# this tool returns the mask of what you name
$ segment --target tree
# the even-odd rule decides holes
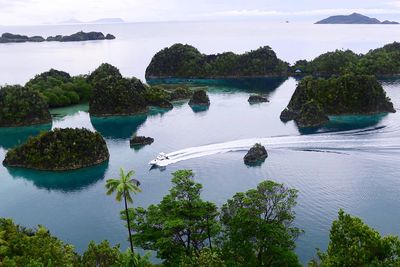
[[[337,220],[333,222],[330,232],[330,241],[326,253],[318,252],[319,261],[314,259],[308,266],[319,266],[323,267],[340,266],[400,266],[400,238],[393,236],[382,237],[378,232],[367,225],[359,218],[350,216],[349,214],[345,214],[343,210],[340,210]]]
[[[110,195],[116,192],[116,199],[119,203],[123,198],[124,202],[125,212],[128,229],[130,245],[131,252],[134,253],[132,238],[131,233],[131,229],[127,202],[134,203],[131,196],[131,192],[135,194],[142,191],[139,188],[140,182],[135,179],[130,179],[134,175],[134,171],[129,171],[126,175],[124,171],[121,167],[120,172],[120,177],[117,179],[110,179],[106,181],[107,195]]]
[[[257,186],[257,189],[253,189],[243,193],[238,193],[222,207],[221,216],[221,221],[223,229],[222,238],[222,250],[226,264],[229,266],[300,266],[298,259],[293,251],[295,247],[295,240],[302,231],[292,225],[296,215],[292,208],[296,205],[297,190],[288,188],[281,184],[276,183],[272,181],[264,181]]]
[[[132,228],[135,232],[133,239],[138,245],[145,249],[157,251],[158,257],[164,260],[167,266],[177,266],[182,258],[199,252],[206,247],[213,248],[213,238],[221,231],[217,219],[218,214],[217,207],[213,203],[202,200],[200,195],[202,187],[201,185],[193,181],[193,172],[189,170],[180,170],[172,174],[172,180],[173,186],[170,191],[158,205],[151,205],[146,209],[142,208],[130,209],[129,216],[130,216]]]

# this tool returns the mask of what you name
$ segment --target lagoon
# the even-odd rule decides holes
[[[288,103],[296,85],[296,79],[290,78],[286,80],[266,79],[231,81],[200,81],[208,86],[211,105],[208,110],[193,110],[184,102],[176,102],[173,110],[164,112],[153,108],[148,114],[129,117],[95,118],[89,116],[87,104],[54,110],[52,125],[13,129],[0,129],[0,161],[4,159],[7,149],[23,142],[29,136],[55,127],[83,127],[100,132],[106,139],[111,158],[107,164],[70,172],[56,173],[0,167],[0,217],[10,217],[20,224],[31,227],[41,224],[47,227],[59,238],[76,246],[78,251],[83,252],[90,240],[109,240],[127,247],[126,232],[119,218],[119,211],[124,207],[105,194],[105,179],[118,177],[119,168],[134,169],[144,191],[135,197],[135,205],[144,206],[159,202],[170,187],[171,172],[180,169],[192,169],[196,174],[195,180],[204,185],[203,197],[220,205],[237,192],[252,188],[265,179],[272,179],[299,190],[296,225],[306,231],[299,239],[296,250],[304,264],[315,255],[315,248],[326,249],[330,226],[340,208],[360,218],[383,234],[400,234],[398,223],[400,219],[400,179],[400,114],[380,114],[373,116],[342,116],[332,117],[331,123],[316,131],[300,131],[293,122],[283,123],[279,120],[280,113]],[[230,50],[241,52],[269,43],[283,60],[293,62],[297,59],[314,57],[323,52],[337,48],[349,48],[361,53],[393,41],[397,29],[390,25],[359,25],[355,26],[264,23],[259,21],[243,23],[230,22],[98,25],[83,26],[83,30],[96,30],[110,32],[117,36],[116,40],[108,42],[62,43],[37,44],[33,43],[0,45],[0,83],[23,83],[35,74],[53,67],[76,74],[90,72],[102,62],[114,63],[127,76],[134,75],[143,79],[145,69],[153,54],[162,48],[176,42],[186,42],[197,46],[202,52],[212,53]],[[234,143],[245,147],[255,140],[266,142],[269,157],[263,166],[250,168],[243,164],[244,151],[240,149],[225,153],[207,153],[203,157],[204,146],[217,144],[225,152]],[[82,26],[43,26],[39,27],[11,27],[0,30],[32,35],[37,34],[50,35],[77,32]],[[160,152],[174,152],[182,149],[189,152],[186,157],[162,170],[150,170],[148,163]],[[381,80],[397,111],[400,106],[400,79]],[[155,138],[155,143],[138,150],[129,147],[129,138],[134,132]],[[247,101],[249,94],[262,92],[268,95],[270,102],[251,106]]]

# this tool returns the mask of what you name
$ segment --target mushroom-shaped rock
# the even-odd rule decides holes
[[[105,141],[99,133],[92,132],[86,129],[77,129],[68,128],[64,129],[55,129],[51,131],[43,133],[35,137],[29,138],[26,143],[8,151],[3,162],[4,166],[26,168],[42,170],[57,171],[63,171],[77,169],[96,165],[104,162],[109,159],[109,152]]]
[[[265,147],[258,143],[251,148],[245,156],[244,159],[245,164],[248,165],[253,165],[258,163],[262,163],[268,156],[267,149],[266,151]]]
[[[154,141],[154,139],[150,137],[140,136],[136,136],[135,134],[130,140],[130,145],[131,147],[136,146],[140,146],[149,145],[153,143]]]
[[[189,102],[189,105],[194,106],[198,105],[199,106],[206,106],[210,105],[210,101],[208,96],[205,90],[199,90],[194,92]]]
[[[248,100],[249,103],[252,104],[256,104],[260,103],[269,102],[268,98],[264,97],[266,96],[258,95],[251,95]]]

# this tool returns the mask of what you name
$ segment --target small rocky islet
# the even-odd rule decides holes
[[[191,106],[209,106],[210,104],[210,100],[205,90],[198,90],[194,92],[188,104]]]
[[[85,32],[81,31],[70,35],[62,35],[50,36],[46,38],[39,36],[33,36],[31,37],[24,35],[8,33],[3,33],[0,38],[0,43],[13,43],[36,42],[43,42],[47,41],[50,42],[54,41],[61,42],[77,42],[81,41],[102,40],[111,40],[115,39],[115,36],[111,34],[107,34],[105,35],[101,32]]]
[[[252,104],[257,104],[262,103],[269,102],[268,98],[262,95],[250,95],[248,99],[249,104],[254,105]]]
[[[264,162],[268,155],[267,151],[265,147],[259,143],[256,143],[247,153],[244,157],[243,159],[245,164],[250,166],[259,164]]]
[[[154,138],[144,136],[140,136],[134,135],[130,140],[130,146],[133,147],[139,147],[152,144],[154,142]]]
[[[52,171],[65,171],[78,169],[100,164],[109,159],[109,152],[105,140],[99,133],[90,131],[86,129],[77,129],[68,128],[64,129],[55,129],[51,131],[42,133],[35,137],[30,137],[27,142],[19,146],[8,151],[2,165],[9,167],[16,167]]]

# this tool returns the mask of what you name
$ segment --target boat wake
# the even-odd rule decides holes
[[[365,136],[354,132],[350,135],[345,133],[324,133],[311,135],[291,136],[280,136],[264,138],[254,138],[238,140],[215,144],[187,148],[166,154],[168,159],[161,161],[157,166],[164,167],[182,161],[207,156],[224,153],[239,151],[247,151],[256,143],[260,143],[265,146],[268,150],[275,149],[282,149],[302,151],[347,154],[357,151],[371,152],[376,153],[388,151],[392,152],[396,151],[400,152],[400,137],[396,136],[383,136],[370,134]]]

